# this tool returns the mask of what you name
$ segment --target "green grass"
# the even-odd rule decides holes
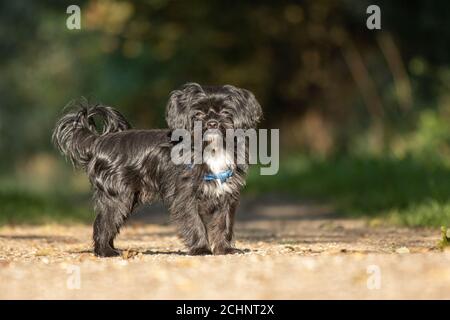
[[[438,245],[439,247],[443,249],[444,248],[450,246],[450,228],[449,230],[446,226],[442,226],[441,229],[441,239]]]
[[[66,194],[56,192],[48,193],[41,193],[28,191],[9,189],[0,189],[0,225],[7,224],[41,224],[55,222],[65,223],[84,222],[89,222],[93,220],[93,212],[89,209],[86,197],[78,196],[70,196]]]
[[[450,168],[441,163],[433,161],[427,162],[412,158],[397,159],[392,157],[353,157],[347,156],[339,158],[324,160],[300,156],[291,156],[283,160],[278,174],[273,176],[260,176],[258,168],[253,169],[249,177],[247,192],[257,194],[276,191],[329,202],[335,206],[339,214],[356,217],[381,218],[388,222],[411,226],[435,226],[448,225],[450,221]]]
[[[310,198],[329,203],[335,206],[337,213],[344,216],[373,218],[392,223],[411,226],[435,226],[450,225],[450,168],[439,161],[427,161],[411,157],[402,159],[390,157],[354,157],[348,156],[329,159],[321,159],[299,155],[292,155],[283,159],[278,175],[271,176],[261,176],[257,167],[252,167],[245,192],[249,194],[263,195],[268,192],[273,193],[286,193],[303,198]],[[34,224],[52,222],[70,223],[74,222],[91,223],[94,217],[88,193],[79,194],[71,190],[62,188],[51,191],[31,191],[24,191],[23,187],[13,187],[0,184],[0,224],[18,224],[25,223]]]

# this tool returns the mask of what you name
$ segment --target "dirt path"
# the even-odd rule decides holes
[[[267,199],[263,201],[245,201],[241,207],[236,231],[237,247],[247,249],[243,255],[191,257],[187,255],[172,226],[167,225],[165,216],[159,208],[153,208],[147,216],[139,212],[123,231],[116,244],[125,253],[120,258],[98,259],[91,252],[91,225],[66,226],[58,225],[19,227],[8,226],[0,228],[0,298],[67,299],[97,298],[178,299],[273,299],[348,298],[364,299],[371,298],[450,298],[450,251],[440,251],[436,247],[439,237],[439,230],[383,227],[369,227],[363,220],[337,219],[327,207],[283,200]]]

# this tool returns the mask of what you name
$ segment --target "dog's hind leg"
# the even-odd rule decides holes
[[[96,192],[94,197],[95,201],[95,207],[97,215],[94,224],[93,232],[94,246],[94,251],[97,256],[106,257],[116,256],[120,254],[119,251],[114,248],[114,240],[124,222],[133,210],[134,204],[134,196],[125,193],[113,197],[107,196],[102,192]]]

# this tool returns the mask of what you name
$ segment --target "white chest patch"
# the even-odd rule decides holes
[[[205,155],[204,158],[205,163],[208,167],[211,173],[216,174],[218,174],[229,169],[232,165],[233,163],[225,153],[226,152],[217,152],[213,155]]]
[[[232,168],[234,163],[232,155],[227,154],[225,149],[220,146],[216,145],[214,140],[205,148],[203,154],[203,159],[204,163],[208,166],[209,170],[212,174],[218,174],[223,172]],[[229,193],[233,192],[227,182],[223,182],[218,179],[213,183],[205,184],[205,193],[212,194],[216,196],[219,196],[225,193]]]

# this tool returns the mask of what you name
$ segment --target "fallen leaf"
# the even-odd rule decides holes
[[[138,255],[138,252],[130,250],[124,250],[122,253],[122,258],[126,260]]]
[[[406,247],[401,247],[397,249],[396,248],[396,253],[403,254],[411,253],[410,252],[410,250]]]
[[[43,249],[39,249],[35,254],[35,256],[47,256],[52,254],[53,252],[53,250],[49,248],[41,248]]]

